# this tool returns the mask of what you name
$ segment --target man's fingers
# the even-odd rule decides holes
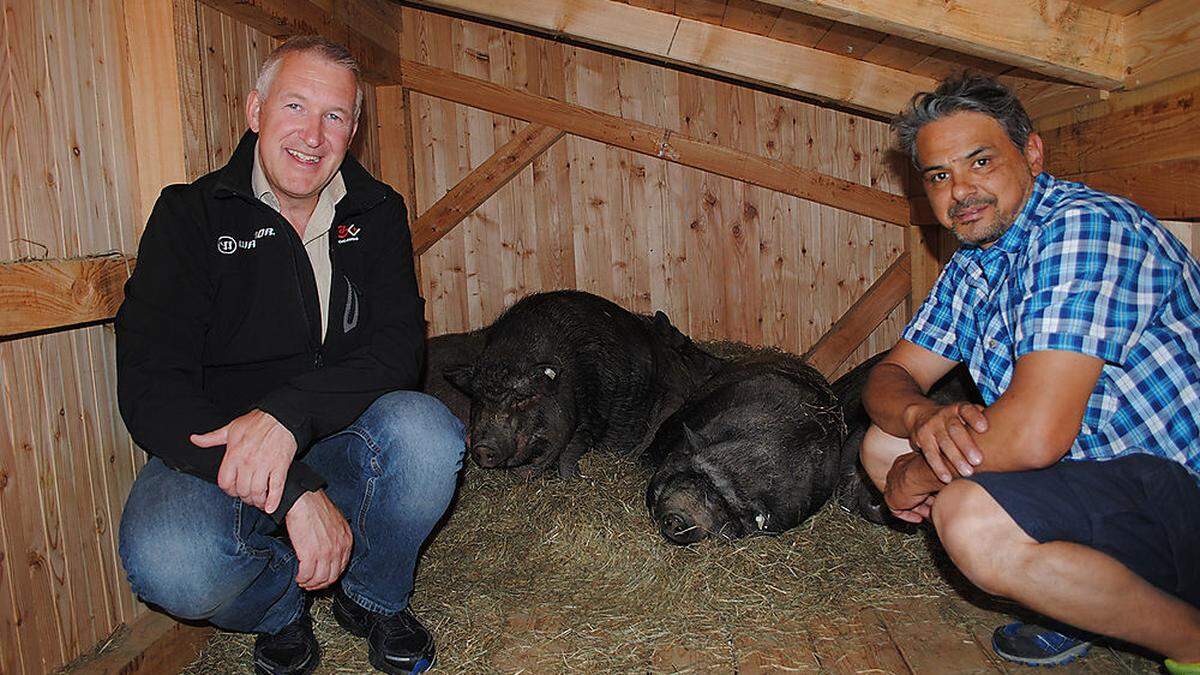
[[[953,477],[946,465],[943,459],[941,449],[941,442],[931,434],[920,444],[919,450],[922,454],[936,476],[944,483],[949,483]]]
[[[912,511],[898,511],[893,509],[891,511],[894,516],[901,520],[912,523],[918,524],[923,521],[923,518],[918,514]]]
[[[988,427],[988,423],[982,407],[976,404],[961,404],[959,413],[964,423],[969,425],[972,429],[978,433],[983,433],[987,431]]]
[[[970,476],[973,472],[973,466],[966,457],[969,453],[968,447],[974,447],[974,443],[966,429],[961,423],[956,421],[948,425],[948,435],[941,447],[942,451],[946,458],[957,470],[961,476]]]
[[[311,559],[305,558],[301,558],[298,554],[297,561],[298,559],[297,573],[295,579],[298,585],[304,586],[308,583],[312,577],[314,565]]]
[[[198,447],[207,448],[213,447],[227,443],[228,425],[204,434],[194,434],[190,435],[189,440]]]
[[[278,507],[281,500],[284,486],[286,479],[286,472],[274,471],[269,476],[265,502],[264,511],[269,514],[275,512]]]

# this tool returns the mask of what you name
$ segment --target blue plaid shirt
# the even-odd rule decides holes
[[[1145,452],[1178,461],[1200,477],[1200,268],[1185,247],[1150,215],[1130,201],[1043,174],[1037,177],[1032,194],[1012,226],[991,247],[960,246],[906,329],[903,338],[953,361],[965,361],[988,406],[1008,388],[1018,357],[1037,350],[1065,350],[1094,356],[1106,361],[1098,382],[1088,401],[1080,432],[1066,458],[1106,460],[1128,452]]]

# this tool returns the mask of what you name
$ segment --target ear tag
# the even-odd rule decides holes
[[[553,368],[547,367],[543,372],[549,379],[554,380],[556,377],[556,372]]]

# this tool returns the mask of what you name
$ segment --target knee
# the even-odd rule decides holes
[[[412,391],[397,391],[381,396],[354,425],[376,445],[385,470],[397,470],[411,473],[459,471],[465,450],[464,425],[437,399],[424,393]]]
[[[1013,557],[1011,527],[1016,527],[999,506],[981,486],[971,481],[959,479],[952,482],[938,493],[932,512],[932,520],[941,543],[958,569],[973,583],[988,593],[1007,596],[1005,581],[1011,577]]]
[[[165,503],[160,513],[128,512],[121,519],[119,538],[120,556],[132,589],[144,601],[158,606],[172,615],[187,619],[208,619],[236,596],[250,581],[239,579],[245,569],[245,561],[240,559],[231,521],[228,536],[219,538],[191,517],[181,518]]]
[[[868,429],[863,439],[859,454],[860,461],[864,469],[877,488],[882,491],[885,487],[887,474],[895,460],[898,456],[910,450],[907,439],[894,437],[872,424]]]

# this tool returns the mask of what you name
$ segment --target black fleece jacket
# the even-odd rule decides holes
[[[251,176],[257,135],[246,132],[228,165],[188,185],[171,185],[161,192],[140,242],[136,267],[125,288],[125,298],[116,319],[119,406],[125,422],[137,444],[172,467],[215,483],[226,447],[198,448],[189,441],[189,434],[213,431],[256,407],[270,414],[293,433],[299,449],[288,474],[282,502],[272,517],[279,523],[301,493],[324,486],[323,478],[299,461],[315,441],[347,426],[384,392],[416,387],[424,356],[423,304],[415,279],[412,247],[403,200],[394,190],[373,178],[349,155],[340,168],[348,192],[338,204],[329,236],[332,282],[327,330],[322,344],[317,285],[301,239],[283,216],[252,195]]]

